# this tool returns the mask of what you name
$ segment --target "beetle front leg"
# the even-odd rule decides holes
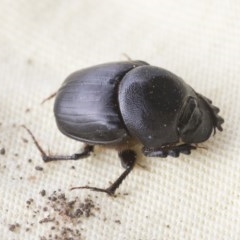
[[[197,147],[193,145],[189,144],[180,144],[182,145],[164,146],[163,146],[159,148],[151,148],[143,147],[142,150],[143,154],[148,157],[160,157],[164,158],[168,156],[177,157],[179,157],[180,153],[188,155],[191,153],[191,150],[195,150]]]
[[[125,171],[118,177],[116,181],[107,188],[106,189],[88,186],[76,187],[71,188],[71,190],[78,189],[89,189],[93,191],[102,192],[104,192],[112,196],[114,195],[116,190],[120,185],[122,182],[128,175],[132,170],[135,164],[136,160],[136,154],[134,151],[130,150],[125,150],[121,152],[119,152],[119,156],[121,161],[122,167],[125,168]]]
[[[90,145],[85,145],[84,150],[80,153],[76,153],[72,155],[47,155],[45,151],[42,148],[31,131],[24,125],[21,127],[25,128],[31,137],[33,139],[34,143],[40,152],[43,160],[45,162],[55,161],[64,160],[78,160],[90,156],[90,153],[93,152],[94,148],[94,146]]]

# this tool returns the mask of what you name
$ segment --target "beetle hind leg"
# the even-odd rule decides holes
[[[92,151],[93,153],[94,147],[95,146],[89,145],[85,145],[85,146],[82,152],[81,153],[77,153],[70,155],[48,155],[44,152],[43,154],[42,152],[42,158],[44,162],[56,161],[63,160],[77,160],[91,156],[90,155]]]
[[[145,156],[150,157],[160,157],[164,158],[168,156],[177,157],[179,157],[180,153],[188,155],[191,154],[191,150],[195,150],[197,147],[193,145],[189,144],[182,144],[180,145],[164,146],[157,148],[151,148],[143,147],[142,151]]]
[[[86,145],[81,153],[77,153],[70,155],[47,155],[45,151],[42,148],[29,128],[28,128],[24,125],[21,127],[25,128],[33,140],[33,141],[37,148],[40,152],[43,160],[45,162],[55,161],[64,160],[78,160],[90,156],[91,152],[93,152],[94,148],[94,146],[90,145]]]
[[[107,188],[106,189],[88,186],[76,187],[71,188],[71,190],[78,189],[89,189],[93,191],[102,192],[104,192],[112,196],[114,195],[116,190],[120,185],[122,182],[128,175],[132,170],[135,164],[136,160],[136,154],[134,151],[130,150],[125,150],[118,153],[121,161],[122,167],[125,168],[124,172]]]

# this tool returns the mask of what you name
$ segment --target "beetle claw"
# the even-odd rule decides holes
[[[109,188],[105,189],[95,187],[87,186],[84,186],[80,187],[74,187],[70,188],[70,190],[81,189],[88,189],[92,191],[100,192],[104,192],[108,194],[110,196],[114,196],[115,191],[113,191]]]

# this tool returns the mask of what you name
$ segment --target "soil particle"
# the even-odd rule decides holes
[[[35,170],[39,171],[43,171],[43,167],[39,166],[37,166],[36,165]]]
[[[17,232],[20,228],[20,224],[16,223],[14,224],[10,224],[9,226],[9,230],[12,232]]]
[[[41,206],[37,204],[37,200],[31,198],[26,201],[28,209],[34,214],[34,218],[38,219],[38,224],[44,225],[48,230],[38,238],[41,240],[81,240],[85,239],[83,235],[84,235],[84,228],[82,227],[82,223],[91,217],[94,217],[96,213],[100,211],[99,206],[92,200],[90,196],[81,199],[77,197],[70,199],[60,189],[49,194],[44,189],[39,192],[39,194],[43,198]],[[29,224],[25,227],[26,231],[31,232],[32,228]]]
[[[1,148],[0,150],[0,154],[3,155],[5,155],[6,152],[5,148]]]

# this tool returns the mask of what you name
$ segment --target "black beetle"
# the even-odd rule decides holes
[[[121,176],[109,187],[105,189],[86,186],[76,188],[87,188],[92,190],[105,192],[112,195],[126,176],[130,173],[134,166],[136,158],[136,154],[131,148],[133,144],[139,143],[143,145],[142,152],[146,157],[165,157],[169,156],[178,157],[180,153],[190,154],[192,150],[197,148],[196,144],[207,140],[213,131],[222,130],[223,119],[218,115],[219,109],[212,105],[211,101],[194,90],[179,77],[164,69],[152,66],[143,61],[126,61],[98,65],[75,72],[66,79],[57,93],[54,110],[57,126],[61,132],[71,138],[86,143],[84,151],[70,156],[47,156],[34,139],[43,156],[45,162],[56,160],[75,160],[89,156],[94,149],[94,145],[103,145],[117,148],[122,165],[125,169]]]

